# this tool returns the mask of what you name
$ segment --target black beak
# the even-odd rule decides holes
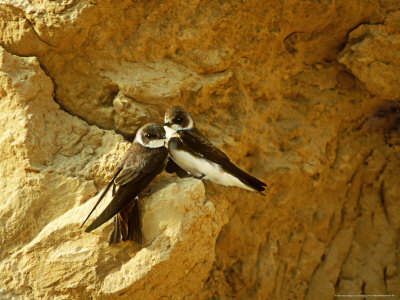
[[[165,125],[164,126],[170,127],[171,123],[167,122],[163,124]]]

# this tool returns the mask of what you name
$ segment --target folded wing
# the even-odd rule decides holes
[[[114,183],[119,186],[112,200],[109,204],[93,223],[88,226],[85,231],[89,232],[95,229],[107,221],[119,212],[142,191],[151,182],[154,177],[162,171],[165,165],[167,157],[167,150],[164,148],[150,149],[146,148],[141,153],[138,151],[128,151],[127,155],[122,162],[122,169],[117,175],[114,180]],[[131,147],[139,147],[141,146],[133,143]],[[135,152],[135,156],[130,155]]]
[[[194,153],[219,165],[227,172],[235,176],[244,183],[258,191],[261,192],[265,190],[266,184],[253,176],[244,171],[238,167],[233,163],[231,161],[227,155],[216,147],[206,138],[202,134],[196,130],[184,130],[179,132],[179,136],[184,144]]]

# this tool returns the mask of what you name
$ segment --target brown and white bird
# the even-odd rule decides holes
[[[261,193],[265,190],[266,184],[241,169],[232,162],[226,154],[217,148],[205,137],[197,130],[193,119],[189,113],[179,106],[172,106],[165,112],[164,126],[167,137],[167,145],[170,156],[177,165],[185,170],[191,175],[196,178],[209,180],[225,186],[234,186]]]
[[[94,222],[87,227],[85,231],[89,232],[95,229],[107,221],[118,213],[118,217],[114,218],[114,230],[110,237],[110,244],[117,243],[121,240],[132,240],[141,244],[142,242],[141,224],[139,203],[137,196],[144,190],[157,174],[159,174],[165,167],[168,157],[168,150],[164,147],[165,139],[165,131],[160,124],[150,123],[143,126],[139,129],[133,142],[121,162],[120,162],[114,175],[92,210],[83,223],[81,227],[85,224],[89,217],[111,187],[113,186],[113,199],[100,215],[96,218]]]

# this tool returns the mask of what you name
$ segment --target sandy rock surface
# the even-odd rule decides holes
[[[391,0],[377,1],[247,1],[243,2],[66,0],[62,1],[44,1],[0,0],[0,299],[134,299],[232,299],[336,299],[335,295],[390,295],[389,299],[400,298],[399,247],[400,217],[400,2]],[[89,234],[78,228],[115,170],[137,128],[147,122],[162,122],[165,109],[174,103],[186,107],[195,118],[197,127],[240,166],[269,184],[266,196],[191,179],[182,179],[163,173],[154,180],[142,201],[144,248],[128,241],[109,247],[107,241],[112,225],[108,223]],[[110,194],[95,215],[111,200]]]

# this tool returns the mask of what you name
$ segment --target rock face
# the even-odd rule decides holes
[[[391,300],[400,297],[399,249],[400,215],[400,55],[400,3],[396,1],[248,1],[244,2],[186,1],[0,1],[0,246],[0,298],[131,299],[189,298],[198,299],[334,299],[336,295],[389,295]],[[126,242],[110,247],[107,243],[111,222],[88,234],[79,227],[109,179],[138,127],[147,122],[161,122],[165,109],[173,104],[183,105],[194,116],[198,128],[244,169],[268,183],[267,197],[250,192],[165,174],[158,176],[141,199],[145,248]],[[110,194],[97,210],[97,215],[110,199]]]
[[[379,95],[379,97],[394,100],[400,99],[400,92],[398,88],[400,84],[400,55],[397,54],[400,52],[400,11],[395,11],[387,14],[383,23],[374,25],[365,24],[361,25],[351,32],[349,36],[349,40],[341,54],[338,60],[351,70],[351,71],[366,87],[373,95]]]

